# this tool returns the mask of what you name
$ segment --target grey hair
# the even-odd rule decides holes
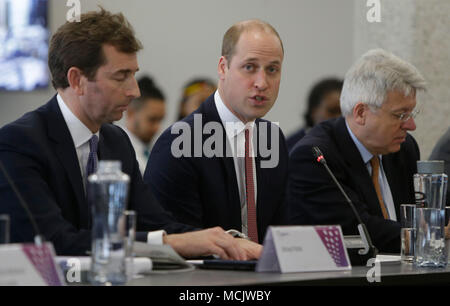
[[[363,102],[374,108],[380,108],[385,100],[388,91],[401,91],[406,97],[420,90],[426,91],[426,84],[425,80],[419,71],[413,65],[382,49],[372,49],[365,53],[350,69],[346,74],[340,98],[341,113],[345,116],[351,114],[354,106],[359,102]]]

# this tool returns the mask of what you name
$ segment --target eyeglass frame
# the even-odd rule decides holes
[[[364,103],[373,111],[374,111],[378,109],[384,110],[384,111],[388,112],[395,117],[400,121],[403,123],[406,123],[410,118],[415,119],[415,117],[422,111],[418,108],[415,109],[411,112],[404,112],[400,114],[397,114],[391,111],[385,110],[380,107],[375,106]]]
[[[404,123],[408,121],[410,118],[415,119],[416,116],[420,113],[420,109],[416,109],[411,112],[404,112],[400,114],[396,114],[392,112],[390,112],[390,113],[402,122]]]

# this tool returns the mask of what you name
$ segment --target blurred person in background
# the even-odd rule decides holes
[[[144,173],[148,158],[150,155],[152,141],[159,130],[166,113],[165,106],[165,97],[162,91],[158,88],[150,77],[144,76],[137,82],[141,93],[140,97],[132,101],[129,106],[126,115],[126,131],[134,148],[141,173]]]
[[[326,120],[338,117],[341,115],[339,98],[343,84],[343,80],[336,78],[327,78],[321,80],[314,85],[311,90],[308,97],[308,103],[307,108],[304,114],[305,126],[289,136],[286,141],[289,153],[299,140],[304,137],[309,130],[314,126],[319,123]]]
[[[190,81],[184,86],[183,91],[182,97],[180,103],[179,112],[177,122],[187,116],[198,108],[204,100],[214,93],[217,88],[215,82],[206,78],[197,78]]]

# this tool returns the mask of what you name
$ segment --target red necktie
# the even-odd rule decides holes
[[[251,143],[249,137],[249,130],[245,128],[245,171],[246,189],[247,211],[247,217],[248,235],[251,240],[258,243],[257,219],[256,215],[255,194],[254,184],[253,167],[253,162],[252,158],[250,154],[251,150]]]

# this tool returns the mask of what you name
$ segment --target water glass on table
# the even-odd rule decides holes
[[[445,268],[447,264],[447,258],[445,250],[445,244],[444,221],[445,223],[444,209],[426,208],[418,207],[416,210],[416,238],[414,260],[414,264],[418,267]]]
[[[136,212],[132,210],[125,210],[122,215],[119,221],[119,230],[124,239],[125,259],[125,264],[126,270],[127,280],[131,280],[134,276],[135,271],[133,270],[134,264],[134,253],[133,249],[135,240],[136,230],[136,223],[137,221],[136,216]]]
[[[414,258],[415,239],[416,235],[415,222],[415,214],[416,204],[401,204],[400,209],[401,233],[401,261],[405,263],[412,263]]]

